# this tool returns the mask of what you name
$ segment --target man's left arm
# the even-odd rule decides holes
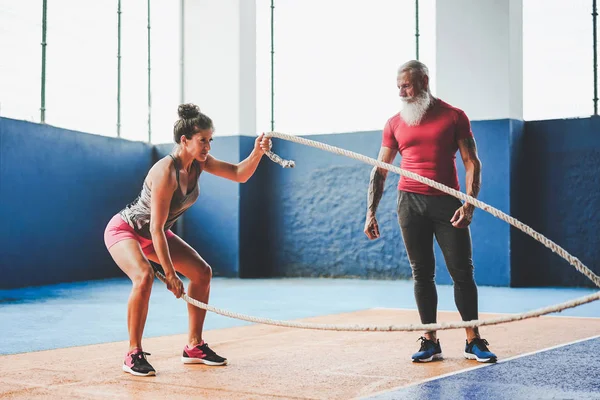
[[[458,141],[458,146],[466,171],[466,194],[477,199],[481,186],[481,162],[478,156],[475,138],[471,136]],[[458,209],[451,220],[454,227],[461,228],[466,228],[471,222],[475,208],[472,204],[466,203]]]

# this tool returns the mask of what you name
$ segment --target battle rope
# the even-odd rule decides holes
[[[339,325],[306,323],[291,321],[284,321],[250,316],[220,309],[201,302],[184,294],[180,297],[187,302],[199,308],[229,317],[250,322],[293,328],[320,330],[347,331],[425,331],[444,330],[493,325],[527,319],[561,311],[591,302],[600,299],[600,290],[596,293],[558,304],[522,313],[484,320],[461,321],[431,324],[381,325]],[[278,138],[313,147],[355,159],[380,168],[388,170],[430,186],[471,204],[485,211],[519,229],[544,245],[567,261],[578,271],[590,279],[596,286],[600,288],[600,277],[583,264],[579,259],[571,255],[564,249],[527,225],[495,208],[461,192],[419,175],[392,165],[365,156],[360,154],[301,137],[275,132],[269,132],[265,136]],[[265,154],[273,161],[285,168],[291,168],[295,166],[294,161],[285,160],[270,151]],[[157,270],[156,274],[161,281],[165,282],[165,276]]]
[[[228,317],[250,322],[283,327],[316,330],[343,331],[428,331],[454,329],[499,324],[536,317],[574,307],[600,299],[600,292],[596,293],[553,306],[530,311],[525,313],[500,317],[492,319],[442,323],[434,324],[379,325],[341,325],[323,324],[276,320],[267,318],[250,316],[221,309],[201,302],[188,296],[187,294],[182,294],[181,298],[187,302],[199,308],[219,314]],[[165,282],[165,277],[161,272],[155,271],[156,275],[161,281]]]

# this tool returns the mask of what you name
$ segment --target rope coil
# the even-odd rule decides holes
[[[367,325],[338,325],[305,323],[293,321],[284,321],[250,316],[220,309],[201,302],[188,296],[184,292],[182,299],[195,306],[224,316],[255,323],[303,329],[339,331],[423,331],[458,329],[500,324],[533,318],[586,304],[600,299],[600,291],[592,294],[554,305],[533,310],[527,312],[484,320],[463,321],[429,324],[383,325],[379,326]],[[596,286],[600,288],[600,277],[593,272],[578,259],[570,254],[563,248],[522,222],[489,205],[463,193],[432,180],[390,164],[384,163],[357,153],[300,137],[276,132],[268,132],[264,136],[277,138],[313,147],[358,160],[363,162],[401,175],[432,187],[473,205],[504,221],[522,231],[541,243],[564,259],[577,270],[593,282]],[[266,155],[274,162],[285,168],[294,168],[294,161],[283,159],[273,152],[267,152]],[[156,275],[161,281],[165,282],[165,276],[157,270]]]

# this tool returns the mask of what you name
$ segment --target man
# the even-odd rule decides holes
[[[384,127],[382,143],[378,159],[391,165],[399,151],[402,158],[400,167],[460,191],[455,161],[456,153],[459,149],[466,171],[466,194],[477,198],[481,183],[481,166],[469,120],[464,112],[433,96],[430,91],[428,69],[422,62],[412,60],[403,65],[398,69],[397,84],[402,104],[400,112],[389,119]],[[441,248],[450,274],[453,280],[455,302],[462,319],[466,321],[478,319],[478,307],[477,288],[473,275],[472,251],[469,225],[473,217],[474,207],[427,185],[402,176],[399,182],[397,212],[402,235],[414,278],[414,293],[422,324],[436,323],[437,305],[433,243],[434,235]],[[383,193],[388,170],[375,167],[371,174],[368,195],[368,205],[364,232],[371,241],[380,237],[376,211]],[[467,337],[464,357],[482,362],[495,362],[497,358],[487,347],[487,341],[481,338],[477,328],[466,328]],[[427,362],[443,358],[441,346],[434,330],[423,334],[420,350],[411,357],[416,362]]]

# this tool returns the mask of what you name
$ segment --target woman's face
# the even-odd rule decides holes
[[[193,156],[197,161],[202,162],[206,162],[211,146],[213,131],[212,129],[205,129],[197,131],[190,140],[182,136],[182,141],[185,141],[184,146],[187,152]]]

